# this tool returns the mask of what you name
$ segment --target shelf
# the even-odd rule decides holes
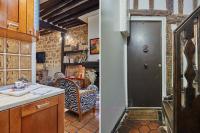
[[[86,67],[87,68],[91,68],[98,69],[99,67],[99,62],[84,62],[80,63],[63,63],[66,67],[68,65],[69,66],[82,65]]]
[[[77,50],[75,51],[64,51],[64,54],[68,54],[79,53],[83,52],[87,53],[89,51],[87,50]]]

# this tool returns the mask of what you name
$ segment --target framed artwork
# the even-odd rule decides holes
[[[99,54],[99,48],[100,50],[99,45],[99,38],[93,38],[95,39],[90,39],[90,52],[91,56],[93,54]]]

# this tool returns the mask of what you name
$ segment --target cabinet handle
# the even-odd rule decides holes
[[[50,103],[48,101],[47,103],[41,104],[36,106],[37,109],[39,109],[43,108],[48,107]]]
[[[12,27],[17,28],[19,27],[19,25],[14,23],[8,23],[8,27]]]

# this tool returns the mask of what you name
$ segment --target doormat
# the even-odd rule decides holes
[[[135,120],[160,120],[160,115],[159,117],[160,113],[160,110],[152,109],[130,109],[127,114],[128,119]]]

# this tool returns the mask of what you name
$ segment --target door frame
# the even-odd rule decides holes
[[[162,99],[163,101],[164,97],[166,97],[167,92],[166,91],[166,81],[167,83],[166,78],[166,17],[160,16],[131,16],[130,22],[135,21],[157,21],[161,22],[161,27],[162,45],[161,43],[162,55],[161,59],[162,61]],[[124,49],[125,54],[124,58],[125,64],[125,71],[126,83],[125,88],[126,86],[126,107],[128,107],[128,68],[127,53],[128,55],[127,48],[127,44]]]

